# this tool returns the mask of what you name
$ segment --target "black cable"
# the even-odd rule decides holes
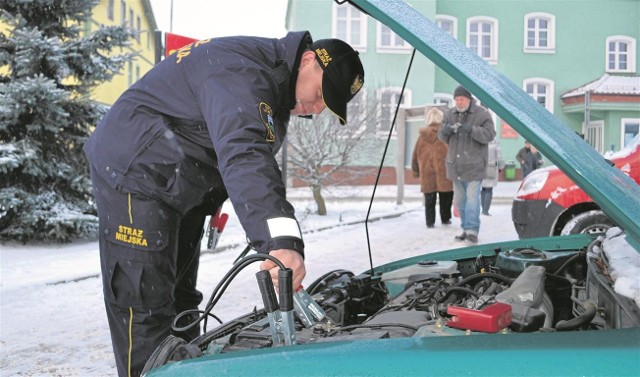
[[[188,310],[182,311],[176,318],[185,316],[192,313],[202,314],[206,313],[202,310],[196,309],[190,309]],[[214,318],[220,324],[224,323],[223,322],[219,317],[212,313],[207,313],[208,316]],[[182,331],[183,328],[179,328],[175,327],[177,328],[171,328],[175,331]],[[189,327],[185,327],[185,329],[188,329],[192,327],[192,324],[190,324]]]
[[[472,275],[466,278],[455,284],[455,286],[461,286],[471,282],[477,279],[489,278],[501,281],[510,285],[511,285],[514,279],[508,278],[499,274],[487,272],[483,273],[480,273]]]
[[[322,289],[328,285],[327,280],[330,278],[338,278],[342,275],[347,275],[351,277],[355,275],[350,271],[345,270],[341,269],[337,269],[326,273],[317,279],[306,288],[307,292],[311,295],[317,293]]]
[[[472,295],[476,298],[480,296],[479,294],[471,289],[463,287],[454,286],[449,288],[446,292],[444,296],[437,300],[437,303],[441,303],[445,301],[446,298],[452,293],[457,291],[466,293]]]
[[[566,260],[557,270],[553,272],[553,275],[557,275],[561,272],[570,264],[580,257],[584,257],[586,253],[582,251],[580,251],[575,254]]]
[[[204,311],[207,313],[212,310],[222,296],[228,286],[238,273],[247,266],[257,261],[268,259],[275,263],[283,271],[286,267],[276,258],[267,254],[253,254],[255,255],[246,256],[235,265],[232,268],[223,278],[214,290]],[[206,332],[207,320],[207,316],[204,320],[203,328]],[[217,291],[221,289],[219,293]],[[217,295],[217,297],[213,298]]]
[[[374,269],[373,266],[368,226],[369,218],[377,186],[380,179],[382,169],[383,169],[384,162],[393,131],[397,116],[402,100],[404,92],[408,79],[413,60],[415,55],[416,50],[414,47],[410,60],[398,101],[394,114],[387,139],[378,171],[376,177],[371,198],[364,223],[365,227],[370,266],[372,273]]]
[[[276,258],[267,254],[256,254],[247,256],[241,260],[230,269],[221,280],[213,291],[208,302],[203,311],[198,311],[198,313],[202,313],[198,318],[191,323],[182,327],[177,327],[177,321],[186,315],[194,312],[193,309],[181,312],[174,319],[172,326],[172,330],[179,332],[186,331],[190,329],[199,323],[204,320],[203,329],[206,333],[207,320],[211,311],[235,276],[243,269],[247,266],[257,261],[262,261],[268,259],[275,263],[281,270],[287,268]]]

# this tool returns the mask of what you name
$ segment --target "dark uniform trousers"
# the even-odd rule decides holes
[[[119,376],[139,376],[146,361],[156,348],[171,333],[171,326],[177,313],[190,309],[196,309],[202,300],[202,294],[195,289],[199,262],[200,246],[206,214],[202,211],[192,211],[183,216],[171,208],[147,196],[119,191],[111,187],[92,170],[93,189],[98,210],[100,231],[99,240],[104,299]],[[196,326],[187,333],[174,334],[188,341],[199,335],[200,327]]]

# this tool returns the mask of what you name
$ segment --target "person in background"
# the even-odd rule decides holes
[[[266,258],[258,268],[269,272],[276,287],[279,267],[265,255],[276,258],[292,272],[293,287],[298,288],[305,275],[304,244],[293,206],[286,198],[286,186],[275,157],[285,139],[290,116],[313,116],[328,108],[341,124],[347,123],[347,103],[363,88],[364,70],[357,51],[338,38],[313,41],[308,31],[296,31],[280,39],[242,36],[214,38],[195,42],[181,48],[159,63],[119,97],[100,122],[84,147],[89,162],[99,221],[99,242],[104,299],[118,373],[122,376],[139,376],[148,358],[168,335],[177,335],[188,342],[199,335],[200,327],[196,325],[185,331],[175,331],[172,324],[178,313],[197,310],[203,296],[196,288],[201,243],[206,215],[213,214],[229,198],[252,247]],[[178,329],[197,322],[178,323]]]
[[[516,160],[520,163],[522,171],[523,179],[533,171],[537,169],[543,165],[543,160],[541,155],[534,146],[531,145],[529,141],[525,140],[524,147],[519,150],[516,156]]]
[[[496,137],[495,127],[491,115],[487,109],[476,104],[469,91],[459,85],[454,92],[454,98],[455,106],[444,113],[443,126],[438,133],[438,137],[448,145],[448,150],[446,160],[446,175],[453,183],[455,205],[460,214],[462,233],[454,238],[458,241],[466,241],[474,244],[478,242],[478,236],[480,225],[480,200],[481,182],[485,175],[487,163],[488,144]]]
[[[451,224],[451,209],[453,197],[453,184],[446,176],[445,160],[447,152],[447,145],[438,138],[437,133],[442,126],[443,112],[435,107],[429,110],[426,115],[426,127],[419,128],[419,136],[415,146],[412,158],[412,166],[413,176],[420,178],[421,191],[424,195],[425,203],[425,216],[427,228],[433,228],[436,220],[435,208],[437,199],[439,199],[440,220],[443,225]]]
[[[497,185],[500,172],[504,169],[505,165],[503,158],[501,149],[497,141],[494,138],[488,145],[488,159],[485,177],[482,181],[481,200],[482,214],[486,216],[490,216],[489,210],[492,202],[493,194],[493,188]]]

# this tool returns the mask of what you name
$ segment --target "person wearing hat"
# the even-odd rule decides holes
[[[285,138],[290,116],[313,116],[328,108],[343,126],[347,121],[347,104],[361,89],[364,83],[364,70],[358,55],[347,43],[337,39],[312,40],[309,32],[299,30],[279,39],[252,37],[227,37],[202,40],[183,47],[162,61],[122,94],[105,115],[83,148],[89,161],[99,220],[99,242],[104,299],[119,376],[135,376],[140,374],[148,357],[172,331],[172,323],[177,313],[198,308],[203,296],[196,288],[200,247],[206,216],[214,214],[228,198],[231,202],[252,246],[257,252],[274,256],[293,271],[293,287],[299,287],[305,275],[304,244],[293,206],[286,199],[284,182],[275,157]],[[277,287],[278,266],[266,259],[259,268],[269,271]],[[188,341],[199,335],[199,325],[177,334]]]
[[[523,179],[533,171],[539,168],[543,165],[543,161],[542,157],[535,147],[534,148],[528,140],[524,140],[524,147],[520,149],[516,155],[516,160],[521,164],[522,174]]]
[[[460,214],[462,234],[455,236],[455,240],[468,242],[474,244],[478,243],[478,236],[480,225],[480,192],[487,165],[488,155],[488,144],[495,138],[496,132],[492,118],[488,110],[476,104],[470,92],[462,86],[458,86],[454,92],[455,106],[444,113],[443,126],[438,133],[438,137],[448,145],[446,160],[446,176],[453,182],[454,204]]]

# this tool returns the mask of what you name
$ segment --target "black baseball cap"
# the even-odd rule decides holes
[[[338,117],[341,125],[347,124],[347,104],[360,90],[364,83],[364,70],[358,54],[350,45],[343,41],[338,39],[321,39],[312,43],[311,50],[315,52],[317,60],[323,70],[322,89],[323,100],[327,108]]]

